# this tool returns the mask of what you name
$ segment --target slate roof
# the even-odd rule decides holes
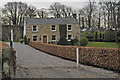
[[[73,18],[26,18],[27,22],[27,24],[78,24],[78,23],[77,19]]]

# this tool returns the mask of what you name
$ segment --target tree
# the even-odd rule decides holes
[[[95,32],[95,41],[99,40],[98,39],[98,34],[99,33]]]
[[[39,17],[40,18],[46,18],[48,15],[47,11],[45,11],[47,10],[43,8],[38,10],[37,8],[37,14]]]
[[[7,2],[9,3],[5,4],[3,9],[2,10],[3,15],[2,13],[2,19],[3,23],[7,24],[7,23],[11,25],[11,24],[16,25],[22,24],[23,16],[26,11],[27,7],[27,4],[20,2]],[[5,20],[8,19],[8,21],[7,22],[3,21]]]
[[[50,14],[51,12],[54,16],[55,17],[56,17],[58,13],[60,16],[61,17],[69,18],[73,15],[71,15],[73,12],[72,8],[58,2],[56,2],[52,5],[51,5],[49,10],[51,10]]]
[[[97,15],[97,9],[96,2],[94,1],[89,0],[89,1],[88,5],[83,8],[82,7],[82,16],[81,13],[81,9],[80,11],[80,12],[79,12],[82,17],[83,15],[84,16],[85,20],[86,21],[88,22],[85,22],[86,26],[88,26],[90,29],[93,25],[94,26],[98,25],[96,24],[97,18],[96,13]],[[83,14],[83,13],[84,13],[85,14]]]
[[[35,7],[31,5],[29,6],[28,6],[26,14],[26,16],[30,18],[34,18],[36,15],[36,7]]]
[[[2,10],[2,22],[3,24],[14,25],[23,25],[24,17],[30,17],[28,18],[35,17],[36,13],[36,7],[32,6],[28,6],[26,3],[18,2],[7,2],[9,3],[5,4],[3,9]]]
[[[84,29],[84,18],[82,16],[82,29]]]
[[[117,17],[118,28],[120,28],[120,0],[117,5],[118,10]]]

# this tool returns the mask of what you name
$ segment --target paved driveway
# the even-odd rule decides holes
[[[18,43],[14,43],[14,47],[17,52],[17,76],[15,77],[20,78],[113,78],[118,77],[118,74],[113,72],[114,71],[110,71],[99,68],[91,67],[92,66],[87,66],[80,64],[79,63],[79,67],[76,68],[76,63],[71,61],[65,60],[58,57],[52,56],[48,54],[37,50],[29,46],[22,44]]]

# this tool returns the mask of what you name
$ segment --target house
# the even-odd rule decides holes
[[[24,23],[24,37],[25,35],[29,38],[30,38],[31,41],[38,41],[44,43],[49,43],[53,42],[56,43],[60,40],[61,36],[61,34],[63,34],[67,40],[67,41],[71,41],[71,39],[77,39],[75,38],[79,39],[80,37],[80,29],[79,24],[77,20],[78,19],[72,18],[25,18]],[[62,29],[63,27],[63,31]],[[61,32],[60,30],[61,28]]]

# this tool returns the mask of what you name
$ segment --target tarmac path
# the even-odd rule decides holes
[[[76,67],[76,62],[65,60],[58,57],[54,56],[48,54],[35,49],[36,48],[30,47],[30,46],[18,43],[14,43],[14,46],[13,46],[17,53],[16,52],[17,58],[16,57],[17,61],[17,65],[16,78],[116,78],[118,77],[118,73],[115,73],[115,72],[103,69],[90,66],[86,66],[86,65],[79,64],[79,67]]]

